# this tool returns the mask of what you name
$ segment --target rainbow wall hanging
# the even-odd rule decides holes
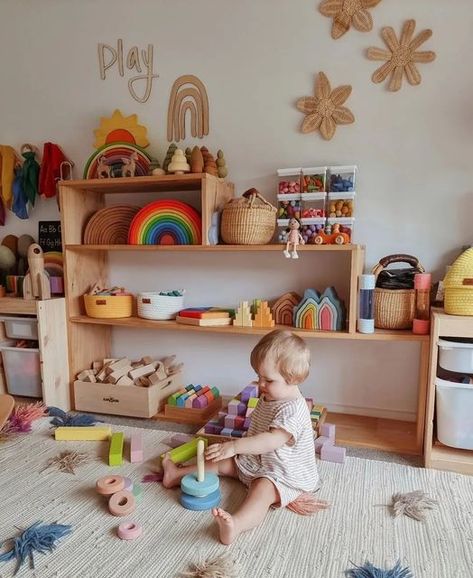
[[[155,201],[142,208],[135,216],[130,226],[128,243],[134,245],[197,245],[202,243],[202,226],[200,214],[191,206],[181,201],[168,199]]]

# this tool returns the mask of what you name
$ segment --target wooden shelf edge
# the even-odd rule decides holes
[[[436,440],[432,446],[430,462],[430,467],[434,469],[444,470],[473,475],[473,450],[466,450],[445,446]]]
[[[284,248],[284,244],[248,245],[143,245],[129,245],[125,244],[113,245],[82,245],[70,244],[65,246],[66,250],[77,252],[110,251],[118,251],[127,252],[131,251],[154,252],[208,252],[212,253],[219,252],[282,252]],[[350,244],[348,245],[307,245],[299,247],[297,251],[306,252],[346,252],[350,253],[364,248],[362,245]]]

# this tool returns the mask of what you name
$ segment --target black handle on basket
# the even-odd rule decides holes
[[[425,270],[416,257],[411,255],[403,254],[393,254],[387,256],[380,259],[379,263],[373,267],[372,272],[377,278],[380,273],[388,266],[393,263],[406,263],[417,269],[421,272],[424,272]]]

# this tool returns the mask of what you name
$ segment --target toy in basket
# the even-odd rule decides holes
[[[131,317],[133,313],[133,295],[125,291],[125,289],[120,287],[102,288],[97,283],[83,296],[86,313],[89,317],[98,318],[122,318]]]
[[[137,299],[137,312],[139,317],[147,319],[162,320],[168,320],[175,319],[178,312],[183,308],[185,290],[178,290],[155,292],[147,292],[138,294]]]

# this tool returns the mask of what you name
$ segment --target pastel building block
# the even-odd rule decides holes
[[[202,389],[202,385],[195,385],[194,387],[194,391],[198,392],[197,393]]]
[[[246,417],[250,417],[253,412],[255,408],[252,408],[248,407],[246,411]]]
[[[314,444],[316,453],[320,453],[321,449],[324,445],[331,446],[334,444],[334,441],[324,436],[320,436],[314,440]]]
[[[327,423],[323,423],[320,430],[320,435],[323,436],[327,437],[335,442],[335,438],[336,428],[335,424]]]
[[[248,430],[250,426],[251,421],[250,418],[247,417],[244,421],[243,429]]]
[[[199,395],[194,398],[192,402],[192,407],[195,408],[201,409],[208,406],[208,400],[205,395]]]
[[[338,463],[344,463],[346,454],[346,448],[327,444],[324,444],[321,449],[320,456],[322,460],[327,461]]]
[[[224,436],[231,436],[232,434],[233,429],[231,428],[223,428],[221,431],[221,435]]]
[[[223,429],[223,426],[219,424],[207,423],[204,430],[206,434],[220,435]]]
[[[193,384],[189,384],[189,385],[185,387],[186,391],[189,391],[194,389],[194,385]]]
[[[210,403],[215,400],[214,395],[214,393],[210,389],[203,394],[206,398],[207,397],[209,403]]]
[[[233,429],[231,435],[233,437],[243,437],[245,433],[244,431],[236,429]]]
[[[259,398],[255,397],[253,397],[249,399],[247,405],[248,408],[255,408],[257,405],[259,401]]]
[[[235,426],[235,421],[237,417],[238,416],[232,415],[227,415],[224,420],[224,427],[226,428],[233,429]]]
[[[187,391],[185,389],[181,389],[170,396],[169,397],[167,401],[168,404],[174,406],[178,405],[177,404],[177,400],[179,397],[181,395]]]
[[[184,394],[183,394],[177,398],[177,404],[176,402],[177,407],[185,407],[185,403],[189,396],[189,395],[190,394],[186,393]]]
[[[194,400],[196,400],[198,396],[195,393],[189,397],[186,401],[185,404],[185,408],[192,408]]]
[[[136,432],[132,434],[130,442],[130,463],[140,463],[144,461],[143,441],[142,432]]]
[[[235,416],[234,421],[234,428],[241,430],[244,427],[245,419],[243,416]]]
[[[325,409],[323,405],[318,404],[314,404],[312,410],[318,412],[320,414],[322,414],[324,410]]]
[[[55,431],[55,437],[56,441],[104,441],[110,439],[111,435],[111,428],[110,424],[105,426],[68,427],[58,427]]]
[[[109,466],[121,466],[123,463],[123,456],[124,434],[121,432],[117,432],[112,435],[110,442],[109,455]]]
[[[216,399],[220,397],[220,392],[217,387],[212,387],[211,390],[213,394],[214,399]]]
[[[207,448],[208,442],[205,438],[197,437],[186,443],[173,449],[169,452],[170,458],[174,463],[182,463],[187,461],[191,459],[197,455],[197,443],[200,439],[204,440],[205,447]],[[164,458],[165,453],[160,456]]]
[[[233,399],[229,401],[227,409],[228,413],[229,414],[234,415],[238,415],[238,409],[240,402],[238,399]]]
[[[258,387],[255,383],[255,385],[250,385],[244,388],[241,393],[241,400],[242,402],[246,402],[251,398],[257,398],[258,394]]]
[[[206,385],[205,386],[204,385],[200,391],[199,395],[203,395],[208,391],[210,390],[210,387]]]

